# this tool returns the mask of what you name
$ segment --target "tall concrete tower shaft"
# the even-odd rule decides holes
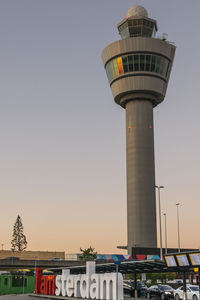
[[[122,39],[111,44],[103,50],[102,57],[114,99],[116,103],[126,109],[126,143],[127,165],[127,217],[128,251],[130,255],[133,247],[157,247],[156,211],[155,190],[154,134],[153,129],[153,108],[164,100],[175,52],[175,46],[164,39],[159,39],[154,36],[157,30],[157,24],[155,20],[148,18],[148,14],[144,7],[136,6],[128,10],[127,17],[118,24],[118,29]]]
[[[153,106],[151,102],[147,100],[136,100],[126,103],[126,137],[127,169],[127,211],[128,233],[128,246],[131,242],[132,247],[156,247],[157,242],[156,235],[156,217],[155,196],[155,192],[154,188],[155,184],[154,153],[153,122]]]

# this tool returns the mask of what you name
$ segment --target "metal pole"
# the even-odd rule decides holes
[[[160,187],[158,188],[158,192],[159,206],[159,216],[160,230],[160,257],[161,261],[163,256],[162,255],[162,231],[161,216],[161,211],[160,196]]]
[[[12,264],[13,266],[14,253],[14,248],[11,249],[12,253]]]
[[[137,286],[137,273],[134,273],[135,289],[135,291],[134,295],[135,299],[138,299],[138,295]]]
[[[200,300],[200,266],[198,269],[198,278],[199,292],[199,300]]]
[[[186,274],[184,270],[183,275],[183,300],[187,300],[187,294],[186,279]]]
[[[179,218],[179,207],[180,203],[178,203],[176,204],[177,208],[177,222],[178,236],[178,252],[180,252],[180,233]]]
[[[23,293],[24,295],[24,291],[25,279],[25,272],[23,272]]]
[[[116,292],[116,300],[118,300],[118,264],[116,264],[116,273],[117,275],[116,282],[117,287]]]
[[[160,257],[161,261],[163,259],[162,248],[162,230],[161,215],[161,210],[160,195],[160,189],[165,187],[163,186],[156,186],[154,187],[158,189],[158,194],[159,210],[159,219],[160,235]]]
[[[35,257],[35,278],[36,276],[36,258],[38,257]]]
[[[188,274],[190,275],[190,279],[189,277],[190,281],[189,283],[193,285],[193,273]]]
[[[164,215],[165,221],[165,254],[167,254],[167,228],[166,217],[166,213],[162,214]]]

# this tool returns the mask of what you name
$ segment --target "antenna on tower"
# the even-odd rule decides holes
[[[163,33],[162,36],[162,40],[164,40],[164,41],[168,39],[168,34],[167,33]]]

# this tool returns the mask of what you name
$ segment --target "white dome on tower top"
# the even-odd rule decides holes
[[[146,9],[142,6],[137,5],[135,6],[134,6],[128,10],[126,17],[128,18],[133,17],[148,17],[148,13]]]

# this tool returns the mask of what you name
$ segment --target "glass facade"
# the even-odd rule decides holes
[[[166,78],[167,78],[169,70],[170,62],[168,59],[158,55],[142,53],[135,53],[119,57],[113,59],[106,64],[106,71],[109,82],[118,77],[127,73],[138,72],[151,72],[159,74]]]
[[[141,36],[146,37],[155,37],[156,31],[156,22],[153,20],[142,18],[138,18],[140,19],[131,19],[127,20],[122,24],[118,27],[119,32],[123,40],[129,37],[137,37]]]
[[[130,37],[142,36],[147,37],[152,37],[154,32],[155,24],[155,23],[149,20],[143,19],[134,19],[132,20],[128,20],[128,24],[130,33]]]

